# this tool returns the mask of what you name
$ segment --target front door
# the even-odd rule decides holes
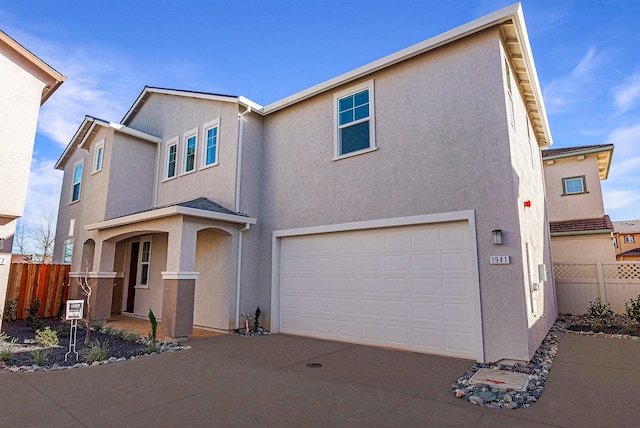
[[[129,269],[129,275],[127,293],[127,297],[126,312],[133,313],[134,309],[135,297],[135,287],[137,279],[138,254],[139,252],[139,242],[133,242],[131,246],[131,251]]]

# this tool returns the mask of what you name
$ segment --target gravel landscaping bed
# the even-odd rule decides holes
[[[69,351],[68,323],[57,319],[44,319],[44,326],[48,326],[51,330],[58,331],[59,345],[52,347],[40,347],[35,339],[36,333],[29,328],[25,320],[19,320],[3,323],[2,332],[8,336],[7,340],[3,346],[13,346],[13,352],[5,362],[0,362],[0,369],[7,371],[29,371],[56,370],[105,364],[185,349],[191,347],[158,341],[158,350],[150,354],[146,352],[147,339],[134,333],[118,334],[116,330],[106,329],[99,331],[92,330],[90,334],[90,344],[84,344],[86,330],[78,327],[76,346],[76,350],[79,354],[77,361],[74,353],[69,354],[65,362],[65,356]],[[83,356],[83,352],[96,340],[102,344],[107,344],[107,354],[103,361],[93,361]],[[46,352],[45,362],[40,365],[35,364],[34,352]],[[12,345],[6,343],[14,338],[16,342]]]
[[[640,330],[636,323],[624,316],[616,315],[610,318],[605,325],[597,328],[597,332],[590,331],[594,321],[589,315],[576,315],[560,314],[556,321],[529,363],[503,364],[484,364],[476,363],[471,367],[451,386],[453,394],[457,397],[483,407],[513,409],[529,407],[537,402],[543,392],[548,377],[563,334],[574,334],[604,337],[627,340],[640,340],[639,334]],[[470,380],[475,373],[482,368],[527,374],[529,381],[525,391],[517,391],[486,384],[471,384]]]

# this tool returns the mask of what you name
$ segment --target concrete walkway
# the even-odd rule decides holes
[[[193,349],[142,359],[90,368],[40,373],[0,373],[0,426],[53,427],[233,426],[260,427],[340,426],[527,427],[550,426],[573,427],[637,426],[640,419],[638,396],[640,389],[640,341],[567,335],[563,338],[547,384],[539,402],[528,409],[506,410],[488,410],[453,397],[449,386],[472,364],[468,361],[282,335],[251,338],[224,336],[190,341]],[[322,368],[307,368],[309,362],[322,363]]]

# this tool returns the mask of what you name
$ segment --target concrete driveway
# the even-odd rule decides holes
[[[79,426],[251,426],[295,427],[304,426],[462,426],[527,427],[550,426],[572,427],[637,426],[640,415],[637,396],[640,389],[640,341],[567,335],[563,338],[547,384],[539,402],[528,409],[506,410],[488,410],[453,397],[450,386],[472,363],[462,360],[283,335],[250,338],[225,336],[191,341],[193,349],[131,361],[82,369],[34,373],[0,373],[0,426],[74,427]],[[306,367],[311,362],[323,364],[319,369]]]

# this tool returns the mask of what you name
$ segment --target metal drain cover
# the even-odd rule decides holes
[[[507,371],[503,370],[495,370],[486,368],[482,368],[473,375],[469,381],[472,384],[483,384],[493,386],[502,389],[512,389],[516,391],[522,391],[526,390],[529,380],[527,374]]]
[[[308,363],[307,362],[306,367],[311,368],[319,368],[323,367],[323,364],[321,363],[317,363],[313,362],[315,363]]]

